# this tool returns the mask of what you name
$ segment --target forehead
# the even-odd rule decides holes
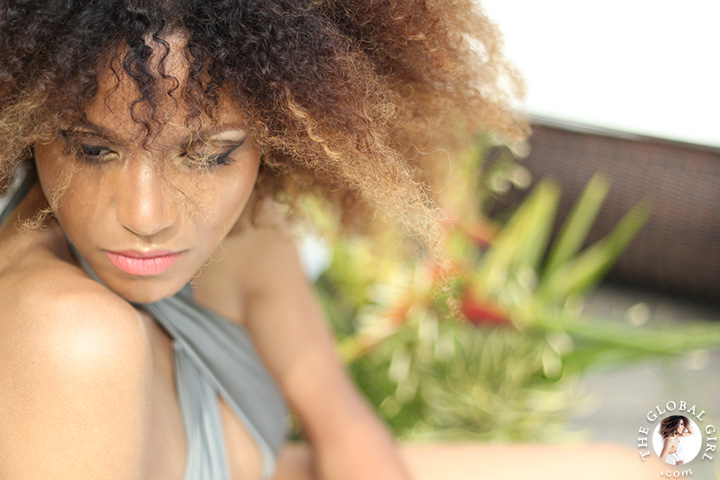
[[[220,95],[211,117],[200,105],[189,105],[182,93],[187,86],[190,68],[186,55],[186,42],[181,34],[170,34],[160,41],[149,40],[148,44],[153,50],[146,64],[134,67],[132,77],[122,65],[124,52],[110,52],[106,61],[98,72],[98,91],[84,110],[88,122],[116,135],[134,141],[140,136],[152,138],[191,133],[195,134],[227,128],[236,128],[243,124],[243,116],[238,106],[230,100],[229,95]]]

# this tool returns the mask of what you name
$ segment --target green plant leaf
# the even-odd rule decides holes
[[[537,290],[537,296],[540,301],[552,303],[562,300],[575,293],[583,293],[595,286],[599,282],[622,253],[647,221],[650,215],[649,208],[642,202],[633,207],[620,221],[609,235],[579,254],[572,260],[567,262],[550,275],[544,278]]]
[[[542,181],[534,192],[530,210],[525,219],[514,264],[519,267],[528,267],[537,272],[541,261],[546,251],[553,225],[560,196],[560,192],[556,184],[548,181]]]
[[[558,189],[552,182],[543,180],[539,183],[531,194],[522,204],[506,225],[500,232],[482,258],[476,271],[475,280],[480,287],[492,290],[500,288],[506,281],[508,273],[512,268],[520,266],[536,269],[545,250],[552,226],[559,195]]]
[[[575,204],[560,230],[557,238],[553,245],[541,276],[549,276],[570,258],[576,254],[584,243],[610,188],[610,184],[605,177],[596,172],[585,188],[580,198]]]
[[[565,363],[570,373],[579,373],[590,368],[598,369],[644,361],[656,358],[666,358],[673,355],[680,355],[700,350],[715,349],[720,345],[720,325],[712,323],[690,323],[652,328],[631,327],[625,324],[602,322],[596,319],[588,322],[566,322],[567,331],[576,341],[576,348],[565,358]]]

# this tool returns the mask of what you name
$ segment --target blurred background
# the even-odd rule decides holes
[[[506,54],[522,72],[528,87],[526,109],[535,114],[629,132],[720,147],[720,131],[717,113],[720,107],[720,62],[716,61],[720,48],[720,30],[716,27],[720,14],[720,3],[713,0],[687,0],[681,4],[667,0],[608,0],[601,2],[574,2],[570,0],[549,0],[542,2],[527,0],[483,0],[482,4],[489,17],[498,24],[504,36]]]
[[[505,37],[506,51],[526,79],[528,90],[526,109],[534,117],[536,126],[530,154],[523,164],[537,177],[552,176],[562,184],[565,204],[560,217],[595,170],[606,172],[612,180],[608,203],[601,212],[593,236],[602,235],[619,217],[620,211],[643,197],[652,204],[652,217],[604,282],[586,301],[586,311],[596,317],[654,323],[720,320],[720,120],[720,62],[712,60],[720,57],[719,1],[690,0],[681,4],[662,0],[610,0],[599,3],[575,2],[568,0],[486,0],[483,4],[489,16],[498,23]],[[720,355],[716,352],[698,351],[683,358],[662,358],[608,371],[588,372],[584,377],[588,395],[584,413],[573,416],[572,424],[594,440],[634,445],[633,431],[648,408],[669,399],[683,399],[702,405],[720,420],[720,376],[717,367]],[[507,205],[519,197],[514,191],[501,201]]]
[[[473,439],[495,442],[610,442],[636,449],[637,431],[648,411],[671,400],[705,409],[707,423],[720,422],[720,230],[720,61],[719,2],[707,0],[672,1],[616,0],[594,3],[565,0],[485,0],[482,5],[504,34],[506,52],[527,82],[527,102],[516,107],[529,113],[534,132],[527,145],[512,150],[480,138],[458,185],[470,178],[472,186],[457,192],[446,239],[452,262],[449,272],[435,265],[401,260],[381,262],[376,247],[351,241],[333,243],[326,270],[318,272],[317,288],[335,325],[341,351],[361,387],[400,437],[410,439]],[[691,464],[696,478],[720,478],[720,467],[696,461]],[[457,305],[443,301],[449,297],[460,299]]]

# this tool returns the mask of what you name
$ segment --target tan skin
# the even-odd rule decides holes
[[[95,480],[182,479],[187,448],[174,383],[170,338],[145,311],[134,308],[127,300],[146,302],[172,295],[194,276],[196,301],[247,328],[267,366],[303,425],[310,445],[288,445],[279,456],[276,479],[408,479],[391,438],[357,393],[335,355],[332,339],[299,262],[287,225],[269,202],[263,205],[256,223],[249,222],[244,208],[251,197],[260,151],[243,129],[242,113],[225,104],[217,126],[206,122],[205,143],[188,142],[181,104],[159,136],[152,138],[146,150],[137,147],[137,127],[127,115],[127,99],[135,96],[132,85],[122,78],[120,87],[105,104],[96,100],[86,111],[92,125],[75,126],[47,143],[33,145],[42,184],[35,185],[0,231],[0,478],[4,480],[64,479]],[[658,476],[631,451],[605,446],[427,446],[404,447],[401,454],[415,480],[485,478],[529,478],[539,471],[552,471],[556,479],[595,478],[651,478]],[[155,278],[136,278],[113,269],[102,249],[163,248],[183,251],[177,265]],[[221,414],[232,479],[260,478],[260,453],[243,425],[221,401]],[[55,219],[24,234],[17,233],[22,220],[34,218],[53,191],[66,181],[65,166],[75,165],[69,186],[60,197]],[[77,161],[66,147],[70,136],[79,144],[105,147],[113,152],[91,150],[86,156],[108,156],[98,166]],[[183,170],[183,160],[227,153],[232,162],[205,171]],[[110,289],[89,278],[67,246],[66,233]],[[183,77],[182,57],[172,49],[170,73]],[[243,225],[238,233],[229,233],[236,220]],[[99,99],[109,86],[104,76]],[[195,211],[179,191],[189,195]]]
[[[693,435],[688,424],[686,427],[684,420],[680,419],[677,430],[675,434],[664,439],[664,445],[660,455],[661,460],[665,461],[669,455],[677,452],[679,444],[680,438]],[[680,459],[676,465],[680,465],[684,463],[684,461]]]
[[[121,77],[120,87],[104,101],[112,76],[104,75],[98,97],[87,109],[88,125],[65,126],[51,142],[33,145],[40,180],[0,231],[0,360],[4,372],[0,379],[0,479],[182,479],[187,447],[173,377],[171,340],[148,314],[127,302],[152,302],[176,293],[190,278],[194,278],[196,301],[247,328],[263,360],[306,430],[311,446],[310,458],[280,454],[277,479],[299,474],[322,478],[408,479],[387,432],[358,395],[336,357],[330,333],[303,272],[288,227],[269,202],[263,204],[255,224],[242,215],[252,194],[261,152],[243,127],[242,113],[225,103],[215,125],[207,119],[200,137],[190,137],[183,126],[186,110],[167,101],[160,105],[170,120],[158,135],[150,138],[146,150],[138,145],[139,128],[128,115],[129,100],[137,96],[132,83]],[[243,424],[221,401],[221,414],[232,479],[261,478],[261,454]],[[162,249],[181,253],[177,263],[159,275],[134,276],[115,268],[104,252],[130,249],[140,251]],[[25,234],[18,234],[18,220],[31,218],[70,177],[69,185],[60,192],[56,218]],[[69,250],[65,233],[108,288],[90,279]],[[182,79],[185,71],[177,40],[169,57],[169,71]],[[236,222],[244,224],[238,233],[229,234]],[[211,163],[208,169],[196,168],[201,160]],[[79,157],[69,145],[83,145]]]

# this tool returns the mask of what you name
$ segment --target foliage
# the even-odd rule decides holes
[[[618,366],[656,356],[679,354],[720,345],[720,326],[643,327],[582,316],[583,297],[595,287],[649,217],[649,210],[642,204],[634,206],[607,237],[582,250],[584,242],[610,186],[600,175],[593,178],[569,215],[554,242],[549,244],[560,192],[552,182],[542,181],[502,226],[480,215],[479,204],[487,204],[492,185],[486,185],[478,195],[479,184],[493,175],[518,175],[517,164],[504,162],[501,167],[485,168],[485,176],[463,183],[452,202],[464,214],[447,225],[446,246],[452,266],[443,268],[429,259],[404,260],[402,256],[378,255],[377,245],[355,238],[334,243],[332,264],[317,282],[318,291],[336,327],[340,352],[360,386],[399,436],[506,441],[548,441],[568,437],[564,422],[581,398],[576,387],[580,374],[589,368]],[[467,179],[480,169],[484,151],[479,147],[463,165],[469,170],[457,174]]]

